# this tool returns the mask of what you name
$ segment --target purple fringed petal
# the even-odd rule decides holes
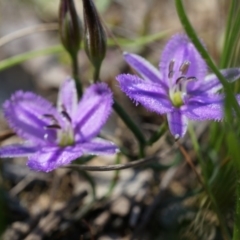
[[[222,84],[221,83],[215,74],[211,74],[207,76],[206,76],[203,82],[200,82],[198,86],[197,83],[192,89],[188,89],[188,92],[191,94],[213,93],[215,93],[221,89],[222,88]],[[227,81],[231,83],[235,81],[240,78],[240,68],[228,68],[230,69],[226,69],[220,70],[220,71]]]
[[[77,140],[81,139],[85,141],[91,138],[96,136],[100,131],[102,127],[105,123],[111,112],[112,102],[113,104],[112,96],[112,92],[105,83],[99,83],[91,86],[86,90],[79,104],[76,114],[74,118],[75,130]]]
[[[30,146],[27,144],[14,144],[12,145],[11,145],[0,147],[0,158],[4,158],[5,157],[9,158],[14,157],[26,157],[31,155],[37,152],[39,148],[39,146]]]
[[[162,85],[162,87],[166,88],[166,86],[164,82],[162,80],[162,75],[159,71],[159,70],[155,68],[152,64],[140,56],[138,55],[125,52],[124,54],[124,58],[128,64],[129,64],[145,79],[152,82],[158,83]]]
[[[83,153],[80,147],[81,146],[75,145],[77,146],[57,147],[46,147],[30,157],[27,163],[27,166],[31,169],[35,171],[38,171],[49,172],[61,166],[69,164],[72,161],[76,159],[82,155]]]
[[[89,142],[83,143],[81,145],[81,149],[83,149],[84,153],[87,154],[99,155],[100,154],[113,154],[118,152],[118,150],[117,146],[113,143],[109,141],[99,138],[95,138]]]
[[[128,97],[138,103],[140,103],[145,107],[151,111],[158,112],[156,113],[162,114],[170,112],[173,108],[172,104],[168,98],[166,91],[161,88],[161,85],[152,83],[151,82],[147,82],[134,75],[126,74],[120,74],[122,75],[118,75],[116,79],[117,79],[120,85],[121,90],[126,93]]]
[[[59,116],[56,110],[51,103],[41,97],[34,94],[35,93],[19,91],[12,95],[10,99],[5,102],[3,106],[4,115],[7,120],[10,127],[21,137],[25,139],[31,140],[35,142],[42,143],[46,142],[46,138],[45,140],[43,136],[47,136],[47,141],[55,141],[56,136],[55,132],[49,129],[45,129],[46,126],[52,124],[52,119],[44,117],[44,114],[50,114],[54,116],[58,120]]]
[[[188,120],[186,116],[182,113],[180,109],[176,109],[172,112],[167,114],[168,123],[171,134],[173,135],[176,140],[184,136],[187,130]]]
[[[187,36],[183,34],[177,34],[172,37],[168,42],[165,47],[163,51],[160,63],[160,71],[163,75],[164,80],[169,86],[169,81],[168,77],[169,71],[169,65],[172,59],[175,61],[173,69],[174,72],[173,77],[173,81],[176,81],[177,78],[181,76],[179,69],[182,64],[186,61],[190,61],[190,65],[186,77],[196,77],[199,81],[203,81],[204,78],[207,72],[207,66],[205,62],[200,55],[194,46],[189,40]],[[194,85],[194,83],[190,83],[189,85]]]
[[[72,117],[76,111],[77,107],[77,95],[75,83],[73,79],[69,78],[63,83],[60,89],[58,97],[58,109],[61,111],[66,110],[68,114]]]
[[[203,95],[201,96],[195,97],[191,99],[185,107],[187,108],[184,111],[185,114],[189,119],[201,121],[204,120],[216,120],[218,121],[223,119],[224,113],[224,95]]]

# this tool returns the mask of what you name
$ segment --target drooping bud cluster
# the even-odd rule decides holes
[[[106,53],[106,47],[107,43],[106,39],[106,35],[100,20],[98,13],[94,4],[92,0],[83,0],[84,22],[84,45],[86,53],[88,56],[96,71],[98,72],[101,66],[101,65]]]
[[[59,14],[59,30],[62,43],[65,48],[69,53],[72,57],[77,55],[78,50],[79,50],[82,37],[82,25],[76,11],[74,3],[74,0],[62,0],[60,1]]]
[[[84,45],[85,51],[90,61],[94,67],[94,82],[99,81],[99,73],[101,65],[106,53],[107,43],[106,35],[99,16],[96,8],[92,0],[83,0],[84,31]],[[82,28],[81,23],[76,11],[74,4],[74,0],[60,0],[59,17],[59,28],[61,40],[64,47],[68,51],[72,58],[74,68],[73,71],[74,72],[73,76],[78,86],[79,84],[77,73],[77,54],[80,47],[82,36]],[[81,92],[80,90],[77,92]]]

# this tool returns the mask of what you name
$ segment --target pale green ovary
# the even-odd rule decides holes
[[[176,92],[170,93],[170,98],[173,105],[178,108],[181,107],[184,103],[182,97],[182,92],[178,91]]]
[[[74,136],[73,130],[71,129],[65,129],[67,130],[62,130],[58,131],[58,138],[59,140],[58,145],[63,147],[71,145],[73,145],[75,141]]]

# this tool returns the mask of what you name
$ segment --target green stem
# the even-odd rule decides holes
[[[77,54],[73,54],[72,56],[71,54],[72,66],[72,74],[75,81],[77,91],[79,99],[80,98],[81,98],[83,92],[82,87],[81,81],[79,76],[78,61]]]
[[[97,82],[100,81],[100,76],[99,78],[100,72],[100,70],[101,66],[98,66],[94,68],[94,71],[93,78],[95,84]]]
[[[220,65],[221,68],[225,68],[229,66],[236,65],[236,58],[238,58],[239,54],[238,49],[239,37],[240,33],[239,29],[240,21],[240,5],[238,0],[232,0],[228,15],[227,25],[225,33],[225,37],[223,51],[221,58]]]
[[[118,115],[124,122],[129,129],[130,129],[137,139],[139,144],[139,157],[142,158],[145,156],[145,149],[146,141],[144,136],[140,130],[130,117],[126,112],[116,100],[114,100],[113,108]],[[99,77],[100,69],[101,65],[95,67],[94,76],[94,82],[101,81]]]
[[[199,164],[200,164],[204,179],[203,185],[204,183],[204,188],[211,202],[215,212],[217,215],[219,222],[221,230],[225,238],[225,239],[229,240],[231,239],[230,234],[226,226],[226,222],[224,216],[223,216],[221,211],[218,206],[218,205],[214,196],[212,193],[211,188],[208,183],[208,176],[206,166],[201,153],[199,144],[198,143],[194,130],[191,124],[189,124],[189,129],[188,127],[190,137],[195,151],[197,153]]]
[[[141,131],[140,130],[130,117],[116,100],[114,100],[114,102],[113,107],[115,111],[123,121],[126,125],[132,132],[137,139],[139,144],[139,155],[141,158],[144,157],[145,154],[144,153],[146,142],[145,138]]]
[[[155,132],[147,142],[147,145],[151,145],[161,138],[161,136],[165,133],[167,129],[167,125],[166,122],[164,123],[159,127],[158,131]]]
[[[236,209],[235,216],[234,228],[233,235],[233,240],[239,240],[240,238],[240,179],[238,178],[236,189],[237,195]]]
[[[145,144],[140,144],[139,142],[139,156],[140,158],[144,158],[145,156]]]
[[[223,86],[226,94],[226,101],[230,101],[239,119],[240,119],[240,111],[238,103],[234,95],[230,85],[225,79],[223,75],[220,72],[210,57],[208,53],[199,40],[193,28],[188,19],[183,6],[182,1],[183,0],[175,0],[176,9],[180,20],[187,34],[192,41],[194,45],[208,65],[211,69],[216,75]],[[229,115],[229,110],[228,113]]]
[[[231,3],[229,10],[227,22],[227,25],[224,38],[224,45],[222,54],[220,63],[220,67],[226,67],[227,63],[227,61],[230,59],[228,58],[230,49],[229,50],[230,45],[231,29],[232,21],[232,17],[234,13],[235,3],[234,5],[234,0],[232,0]]]

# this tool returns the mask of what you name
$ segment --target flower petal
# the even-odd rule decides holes
[[[163,51],[160,63],[160,72],[162,72],[164,81],[169,85],[169,81],[168,77],[169,71],[169,66],[171,61],[174,60],[174,64],[173,71],[174,71],[172,79],[172,84],[174,84],[177,78],[181,76],[180,69],[181,65],[186,61],[190,61],[190,65],[186,75],[186,77],[195,77],[202,82],[207,72],[207,66],[205,62],[200,55],[194,46],[189,40],[185,34],[177,34],[172,37],[168,42],[165,47]],[[195,83],[189,83],[189,85],[193,85]]]
[[[31,169],[35,171],[38,171],[49,172],[61,166],[69,164],[72,161],[76,159],[82,155],[83,153],[79,145],[74,145],[76,146],[69,146],[61,148],[62,147],[46,147],[30,157],[27,163],[27,166]]]
[[[69,78],[62,84],[62,85],[59,92],[58,101],[58,107],[59,111],[61,111],[66,110],[67,112],[70,116],[71,117],[73,116],[76,110],[77,106],[77,95],[75,83],[73,79]]]
[[[109,141],[99,138],[95,138],[89,142],[83,143],[81,145],[82,150],[83,148],[84,154],[91,154],[95,155],[106,154],[114,154],[118,152],[118,147],[113,143]]]
[[[113,104],[112,96],[112,92],[105,83],[99,83],[91,86],[86,90],[78,106],[76,114],[74,118],[75,131],[78,136],[75,136],[79,139],[83,139],[85,141],[91,138],[96,136],[100,131],[102,127],[105,123],[107,119],[111,112],[112,102]]]
[[[45,129],[46,126],[52,124],[52,119],[43,116],[46,114],[51,115],[58,119],[58,114],[56,110],[51,103],[41,97],[34,94],[35,93],[19,91],[12,95],[10,99],[5,102],[3,106],[3,111],[6,118],[10,126],[19,136],[23,138],[41,143],[46,142],[46,135],[48,141],[54,141],[56,137],[55,131],[49,129]]]
[[[1,147],[0,148],[0,158],[5,158],[20,157],[29,156],[37,152],[39,148],[38,146],[30,146],[27,144],[12,144],[14,145],[9,145]]]
[[[190,94],[209,93],[215,93],[221,89],[222,88],[222,84],[221,83],[215,74],[210,74],[206,76],[203,82],[200,82],[199,86],[196,85],[194,88],[190,89],[188,89],[188,91]],[[240,78],[240,68],[228,68],[230,69],[226,69],[220,70],[220,71],[227,81],[231,83],[235,81]]]
[[[167,114],[167,116],[169,127],[171,133],[174,137],[176,140],[184,136],[187,130],[188,120],[186,116],[182,113],[180,109],[176,109],[172,112]]]
[[[140,103],[145,107],[151,111],[158,112],[156,113],[163,114],[172,111],[173,107],[169,99],[168,98],[166,91],[161,88],[161,85],[155,83],[147,82],[141,79],[134,75],[126,74],[120,74],[122,75],[118,75],[116,79],[117,79],[120,85],[121,90],[126,93],[126,95],[137,103]]]
[[[162,75],[159,71],[159,70],[155,68],[152,64],[140,56],[138,55],[125,52],[124,54],[124,58],[128,64],[132,66],[144,79],[149,81],[158,83],[162,85],[162,87],[165,87],[166,89],[166,86],[162,80]]]
[[[184,113],[189,119],[201,121],[204,120],[216,120],[218,121],[223,119],[224,115],[224,95],[217,94],[213,95],[205,95],[204,93],[204,95],[192,98],[186,105],[186,110],[185,108]]]

